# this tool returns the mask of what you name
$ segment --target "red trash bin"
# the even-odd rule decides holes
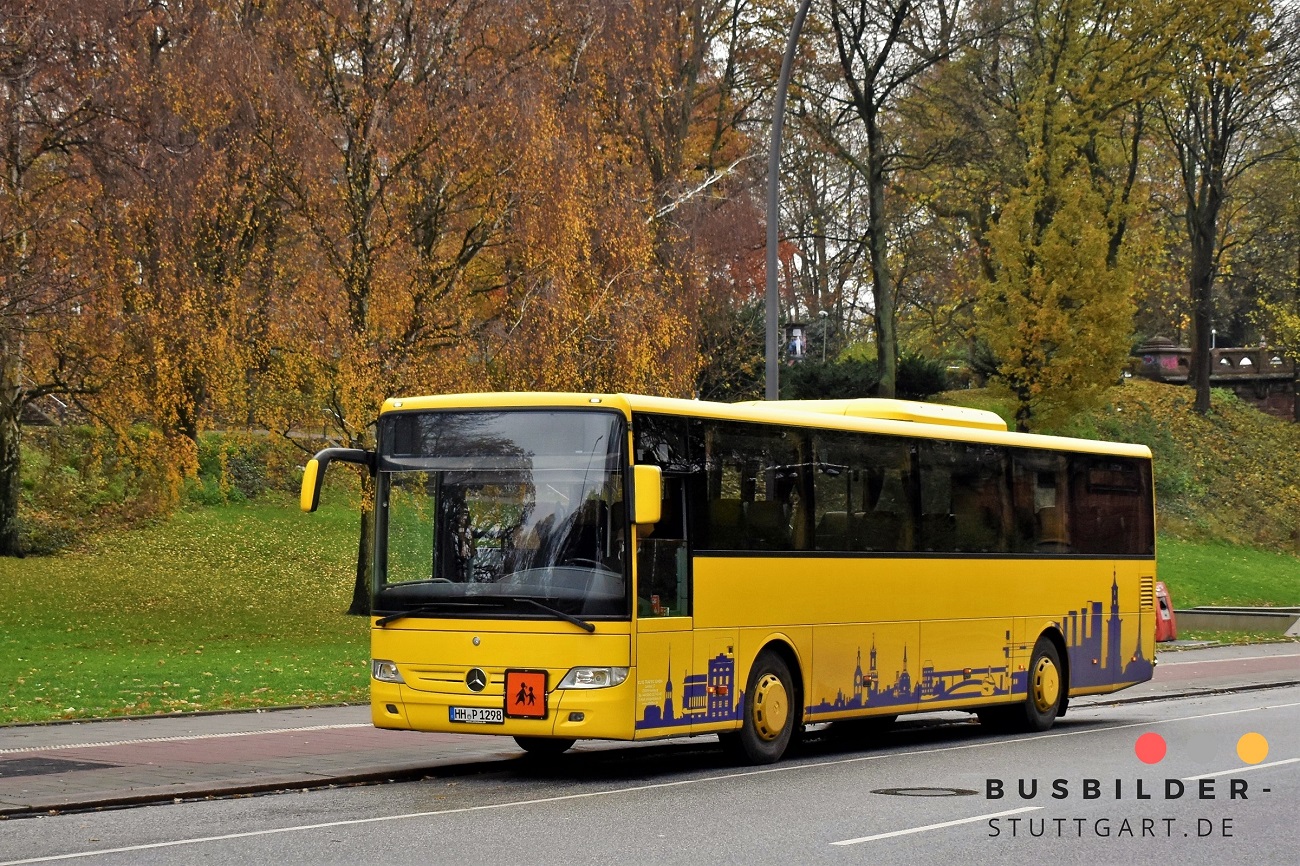
[[[1169,593],[1164,583],[1158,581],[1155,585],[1155,592],[1157,605],[1156,634],[1156,642],[1162,642],[1173,641],[1177,639],[1177,634],[1175,614]]]

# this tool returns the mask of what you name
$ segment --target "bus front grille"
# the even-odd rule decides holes
[[[409,687],[422,691],[447,695],[466,696],[475,695],[489,697],[502,697],[504,693],[504,669],[480,668],[486,675],[486,686],[477,692],[469,687],[471,666],[422,666],[407,668],[402,672]]]

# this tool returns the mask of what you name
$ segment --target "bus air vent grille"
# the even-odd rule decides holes
[[[1154,576],[1142,576],[1140,579],[1140,592],[1139,597],[1140,609],[1145,610],[1154,610],[1155,603]]]

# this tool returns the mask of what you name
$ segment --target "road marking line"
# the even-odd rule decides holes
[[[167,737],[152,737],[102,742],[83,743],[53,746],[40,746],[0,749],[0,755],[21,753],[65,750],[164,742],[175,742],[253,736],[265,734],[308,732],[326,730],[374,727],[369,723],[349,723],[345,724],[320,725],[257,731],[240,731],[236,732],[171,736]]]
[[[989,741],[959,745],[774,767],[689,779],[543,798],[452,809],[391,815],[307,825],[301,825],[108,849],[95,850],[0,862],[0,866],[11,866],[67,860],[228,840],[402,820],[443,816],[593,798],[618,794],[633,793],[771,774],[854,764],[903,757],[921,756],[986,747],[1012,746],[1037,740],[1104,733],[1128,728],[1143,727],[1263,710],[1288,708],[1300,706],[1300,701],[1288,704],[1250,708],[1121,725]]]
[[[829,843],[836,846],[845,846],[883,839],[913,834],[1007,816],[1043,809],[1044,807],[1023,807],[1017,809],[977,816],[901,830]]]
[[[1199,665],[1217,663],[1224,663],[1256,660],[1273,659],[1300,658],[1300,653],[1292,653],[1288,654],[1262,655],[1236,658],[1216,659],[1211,659],[1196,661],[1170,662],[1157,662],[1157,669],[1167,667],[1189,665]]]
[[[1189,777],[1183,777],[1182,781],[1195,781],[1201,779],[1230,775],[1234,775],[1243,772],[1277,766],[1287,765],[1300,762],[1300,758],[1282,760],[1246,766],[1230,770],[1200,774]]]

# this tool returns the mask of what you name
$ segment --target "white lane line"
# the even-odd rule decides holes
[[[371,723],[348,723],[344,724],[321,725],[251,731],[156,737],[50,746],[41,746],[14,748],[0,748],[0,754],[9,754],[66,750],[165,742],[177,742],[253,736],[265,734],[311,732],[313,731],[372,727]]]
[[[1024,807],[1016,809],[917,827],[829,843],[836,846],[845,846],[918,833],[971,823],[1043,809],[1044,807]]]
[[[921,756],[981,748],[1008,746],[1045,739],[1098,734],[1135,727],[1146,727],[1263,710],[1290,708],[1300,706],[1300,702],[1286,704],[1201,714],[1120,725],[1008,739],[1003,738],[984,742],[781,766],[682,780],[552,797],[435,811],[398,814],[309,825],[299,825],[215,836],[176,840],[114,849],[103,849],[0,862],[0,866],[21,866],[25,864],[49,862],[202,843],[357,825],[494,810],[670,788],[777,773],[792,772],[884,760],[891,758]]]
[[[1191,781],[1222,776],[1233,775],[1248,771],[1291,764],[1300,762],[1300,758],[1282,760],[1246,766],[1229,770],[1210,773],[1206,773],[1188,777],[1183,777],[1182,781]]]
[[[1218,663],[1226,663],[1255,660],[1272,659],[1300,658],[1300,653],[1291,653],[1288,654],[1262,655],[1245,657],[1218,659],[1211,659],[1196,661],[1168,662],[1158,661],[1157,668],[1188,665],[1200,665]]]

